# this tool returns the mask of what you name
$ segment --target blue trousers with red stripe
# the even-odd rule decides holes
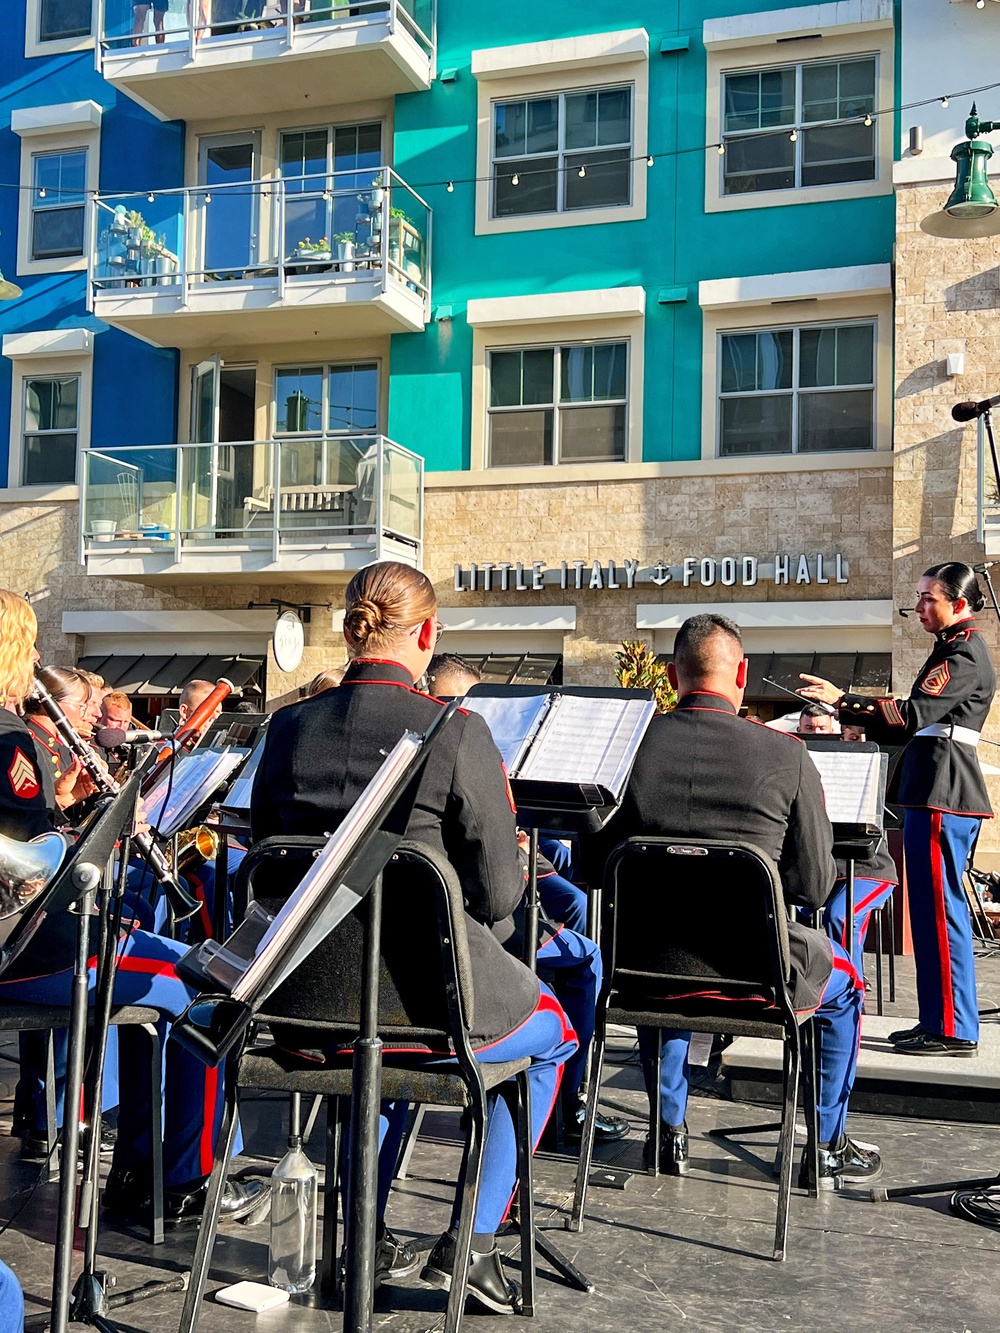
[[[167,1041],[168,1019],[180,1017],[195,994],[175,973],[174,964],[188,949],[181,943],[136,929],[121,943],[113,998],[117,1005],[146,1005],[159,1010],[162,1017],[158,1026],[164,1054],[164,1073],[162,1078],[164,1185],[169,1188],[196,1180],[211,1172],[215,1143],[223,1108],[223,1069],[209,1069],[174,1042]],[[149,1091],[144,1033],[129,1027],[119,1029],[120,1073],[120,1105],[114,1165],[142,1172],[149,1164],[151,1151]],[[0,977],[0,999],[28,1003],[69,1005],[73,972],[67,970],[45,976],[4,982]],[[95,968],[90,967],[90,999],[94,1000]],[[235,1153],[242,1149],[238,1130]]]
[[[583,935],[587,933],[588,895],[556,871],[538,878],[539,901],[543,911],[550,921],[561,923],[571,930]]]
[[[817,1106],[820,1142],[833,1143],[844,1131],[849,1097],[854,1081],[859,1041],[861,1005],[863,990],[846,951],[833,940],[834,966],[815,1015],[819,1048],[819,1085],[817,1089]],[[638,1027],[639,1047],[646,1090],[652,1104],[655,1093],[655,1060],[658,1038],[662,1049],[661,1081],[661,1118],[668,1126],[679,1127],[684,1123],[688,1095],[687,1051],[691,1033],[668,1029]]]
[[[603,973],[600,947],[584,934],[564,928],[539,948],[536,955],[539,971],[548,981],[577,1036],[578,1050],[566,1060],[561,1089],[568,1102],[578,1096],[595,1027],[597,998],[601,987]]]
[[[850,948],[853,963],[859,978],[863,978],[863,947],[871,915],[885,904],[895,887],[891,882],[856,877],[854,885],[854,928]],[[839,878],[824,911],[824,925],[831,938],[847,950],[848,946],[846,926],[846,881]]]
[[[541,982],[539,1000],[534,1012],[514,1031],[473,1053],[480,1063],[497,1063],[530,1058],[528,1073],[531,1095],[533,1148],[537,1146],[558,1094],[563,1067],[578,1047],[577,1038],[553,992]],[[491,1100],[484,1151],[482,1179],[474,1227],[475,1233],[488,1234],[495,1232],[503,1221],[517,1181],[517,1161],[515,1127],[504,1099],[494,1096]],[[378,1207],[380,1218],[384,1210],[401,1139],[406,1107],[398,1103],[383,1103],[380,1131]],[[453,1225],[457,1226],[460,1200],[456,1197]],[[391,1051],[384,1056],[387,1064],[391,1062]]]
[[[924,809],[904,810],[904,847],[909,907],[917,977],[919,1023],[928,1033],[977,1042],[979,1025],[971,920],[962,880],[981,822],[979,818]]]

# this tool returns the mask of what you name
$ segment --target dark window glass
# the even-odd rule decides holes
[[[727,195],[790,188],[795,185],[795,146],[784,132],[728,140],[726,144],[724,190]]]
[[[624,405],[564,408],[560,409],[560,461],[565,462],[619,461],[625,458],[626,410]]]
[[[725,456],[792,452],[792,395],[728,398],[721,400],[722,419],[720,453]]]
[[[490,418],[490,439],[489,464],[494,467],[547,465],[552,463],[553,409],[494,413]]]
[[[32,182],[31,205],[32,209],[31,248],[32,258],[37,260],[82,255],[84,250],[85,218],[84,200],[85,195],[87,154],[85,148],[58,153],[36,154],[32,160]]]
[[[891,688],[891,653],[858,653],[857,662],[852,687],[855,691],[861,689],[888,693]]]
[[[24,382],[24,399],[22,457],[22,483],[26,485],[53,484],[72,484],[76,477],[77,436],[79,401],[79,376],[53,376],[32,378]]]
[[[803,393],[799,395],[799,452],[865,450],[873,448],[873,391],[868,389],[820,393]]]
[[[788,68],[725,76],[725,132],[760,129],[794,123],[795,108],[795,68]]]
[[[800,336],[800,361],[799,382],[802,387],[837,386],[873,383],[874,325],[855,325],[823,328],[802,328]]]
[[[557,211],[559,191],[558,157],[540,157],[514,161],[504,160],[494,175],[494,216],[499,217]]]
[[[303,432],[321,433],[323,424],[322,411],[324,370],[321,366],[300,368],[283,368],[275,371],[276,434]]]
[[[371,433],[377,429],[377,412],[378,372],[375,364],[335,365],[330,368],[328,382],[328,427],[330,431],[357,433]]]
[[[90,35],[93,11],[93,0],[39,0],[39,29],[38,38],[40,42]]]
[[[630,150],[626,149],[584,154],[567,154],[565,158],[565,210],[619,206],[630,203],[631,169]],[[586,173],[582,178],[579,174],[581,169]]]
[[[627,347],[625,343],[578,346],[563,348],[561,352],[561,401],[592,402],[626,397]]]

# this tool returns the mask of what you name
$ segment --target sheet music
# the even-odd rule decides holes
[[[882,827],[883,818],[880,800],[883,756],[877,752],[858,752],[846,745],[843,752],[812,750],[808,752],[820,775],[824,793],[827,815],[833,824],[865,824]]]
[[[232,749],[227,751],[199,750],[179,757],[175,763],[172,782],[169,769],[148,800],[144,812],[145,821],[167,837],[189,826],[190,818],[246,757],[246,749]]]
[[[537,741],[516,776],[526,780],[595,784],[608,789],[618,799],[624,786],[636,749],[655,710],[652,700],[559,695]]]
[[[530,696],[494,696],[473,694],[463,699],[462,706],[481,715],[489,727],[509,775],[514,775],[551,705],[553,696],[549,694]]]

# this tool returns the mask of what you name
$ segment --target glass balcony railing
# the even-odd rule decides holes
[[[184,297],[191,286],[235,281],[274,285],[280,300],[287,284],[304,281],[371,282],[382,292],[396,282],[428,301],[431,211],[427,204],[388,167],[373,170],[210,185],[144,194],[101,194],[93,200],[92,291],[145,292],[169,287]]]
[[[384,542],[401,543],[419,556],[422,540],[423,462],[420,457],[382,436],[294,437],[278,440],[84,450],[81,526],[82,554],[111,555],[115,550],[143,548],[172,554],[178,563],[211,549],[255,550],[270,548],[276,561],[285,549],[369,545],[376,560]]]
[[[159,45],[174,49],[187,46],[193,51],[206,43],[215,44],[255,35],[280,36],[290,48],[299,41],[336,28],[355,28],[369,24],[388,25],[391,33],[398,28],[408,33],[429,56],[433,51],[434,0],[355,0],[351,3],[341,3],[337,0],[168,0],[165,9],[149,0],[144,5],[128,0],[104,0],[101,46],[105,55]]]

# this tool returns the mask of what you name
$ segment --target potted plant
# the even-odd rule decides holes
[[[334,245],[334,256],[341,272],[354,272],[355,244],[355,233],[345,231],[334,235],[333,239]]]
[[[372,213],[376,213],[381,211],[384,201],[385,195],[384,182],[381,174],[374,178],[371,189],[367,197],[367,203],[368,211]]]
[[[312,241],[308,236],[296,244],[294,257],[310,261],[328,261],[331,257],[330,243],[328,238],[323,237],[316,241]]]
[[[676,706],[677,696],[668,678],[666,666],[646,644],[640,641],[623,641],[620,650],[614,654],[616,662],[615,675],[619,685],[624,688],[645,688],[653,692],[657,712],[663,713],[670,711]]]
[[[132,210],[126,216],[126,221],[128,225],[128,238],[127,242],[129,249],[142,249],[143,232],[151,230],[145,226],[144,218],[138,211]]]

